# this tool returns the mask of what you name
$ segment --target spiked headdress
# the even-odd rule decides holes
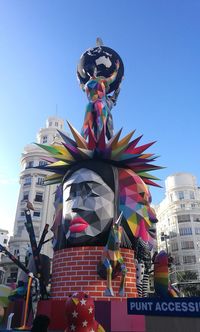
[[[69,137],[62,132],[58,130],[63,140],[62,145],[53,145],[49,146],[41,144],[36,144],[48,152],[51,156],[43,158],[49,163],[47,165],[39,167],[55,174],[46,177],[45,184],[53,184],[62,182],[68,170],[82,161],[100,160],[115,167],[129,169],[136,173],[147,185],[151,185],[161,187],[153,181],[159,179],[148,173],[150,171],[162,168],[162,167],[153,165],[152,162],[154,162],[157,157],[152,154],[143,153],[143,152],[156,142],[147,143],[146,145],[137,146],[142,136],[140,136],[131,141],[134,131],[133,131],[120,140],[120,137],[122,129],[108,141],[106,142],[105,128],[103,128],[98,139],[96,139],[93,132],[90,128],[87,142],[72,125],[68,123],[69,127],[74,138],[74,140]]]

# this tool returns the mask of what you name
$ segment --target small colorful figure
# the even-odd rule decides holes
[[[106,269],[107,287],[104,293],[105,296],[114,296],[114,293],[112,287],[112,277],[115,273],[116,272],[120,272],[122,273],[122,277],[120,285],[119,294],[121,296],[125,296],[125,279],[127,272],[126,266],[125,266],[123,257],[121,255],[120,250],[120,246],[122,237],[122,233],[123,229],[120,225],[121,220],[122,216],[122,212],[117,221],[114,222],[111,228],[106,246],[104,248],[102,259],[98,266],[98,274],[102,277],[104,277]]]

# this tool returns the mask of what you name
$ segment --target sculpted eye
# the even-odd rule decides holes
[[[86,196],[91,197],[99,197],[99,195],[93,192],[91,192]]]
[[[66,202],[71,200],[76,196],[75,192],[71,192],[70,194],[65,201],[66,201]]]

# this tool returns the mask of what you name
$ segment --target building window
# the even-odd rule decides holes
[[[34,161],[29,161],[26,166],[26,169],[31,168],[34,166]]]
[[[45,161],[39,161],[39,166],[43,166],[47,165],[47,162]]]
[[[44,183],[44,177],[38,177],[36,185],[37,184],[38,185],[42,185],[43,187]]]
[[[175,231],[170,231],[169,233],[169,237],[172,238],[177,237],[177,232]]]
[[[171,244],[171,248],[172,252],[175,251],[179,250],[178,249],[178,243],[174,242],[172,243]]]
[[[195,196],[193,191],[190,191],[190,199],[195,199]]]
[[[32,180],[30,176],[29,177],[25,177],[24,180],[24,186],[32,185],[31,184],[31,180]]]
[[[180,265],[180,260],[179,256],[175,256],[174,259],[174,264],[176,265]]]
[[[11,283],[12,282],[16,282],[17,279],[18,269],[17,267],[13,267],[15,268],[11,268],[11,270],[10,275],[7,279],[8,284],[10,282]]]
[[[191,208],[195,208],[196,206],[193,202],[191,205]]]
[[[194,255],[192,256],[183,256],[183,263],[186,264],[195,264],[196,262],[196,256]]]
[[[52,126],[52,122],[49,122],[49,126]]]
[[[42,202],[43,200],[43,193],[37,192],[36,191],[35,201],[38,202]]]
[[[42,143],[47,143],[47,136],[43,136],[42,141]]]
[[[24,228],[24,226],[18,226],[17,233],[16,235],[19,237],[22,235],[22,232]]]
[[[193,215],[193,221],[196,222],[200,222],[200,215]]]
[[[185,208],[185,204],[180,204],[181,209],[184,209]]]
[[[21,210],[20,215],[20,216],[24,217],[25,215],[25,214],[24,210]]]
[[[40,217],[40,211],[39,210],[35,210],[33,213],[33,216],[36,217]]]
[[[200,234],[200,227],[195,227],[195,234],[198,235]]]
[[[192,241],[181,241],[181,248],[184,249],[194,249],[194,242]]]
[[[4,239],[3,242],[3,244],[7,244],[8,240],[6,239]]]
[[[183,191],[179,191],[178,194],[178,196],[179,200],[185,199],[184,198],[184,192]]]
[[[186,227],[184,228],[180,228],[179,231],[180,236],[191,235],[192,235],[192,228],[190,227]]]
[[[186,222],[190,222],[191,220],[190,219],[190,215],[179,215],[177,216],[178,222],[179,223]]]
[[[58,127],[58,122],[55,122],[55,126]]]
[[[23,197],[21,201],[24,202],[22,201],[27,201],[28,200],[29,192],[24,192],[23,195]]]

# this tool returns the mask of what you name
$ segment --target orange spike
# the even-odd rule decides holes
[[[107,148],[109,148],[113,150],[113,148],[114,150],[118,142],[119,138],[121,134],[122,128],[116,133],[118,134],[116,134],[108,141]]]
[[[69,127],[74,137],[74,139],[75,139],[78,146],[79,147],[85,149],[87,149],[87,144],[86,140],[82,137],[74,127],[67,121]]]
[[[138,158],[143,159],[145,159],[153,156],[155,154],[143,154]]]
[[[135,131],[135,130],[131,132],[125,136],[122,140],[117,143],[115,148],[118,148],[128,144]]]

